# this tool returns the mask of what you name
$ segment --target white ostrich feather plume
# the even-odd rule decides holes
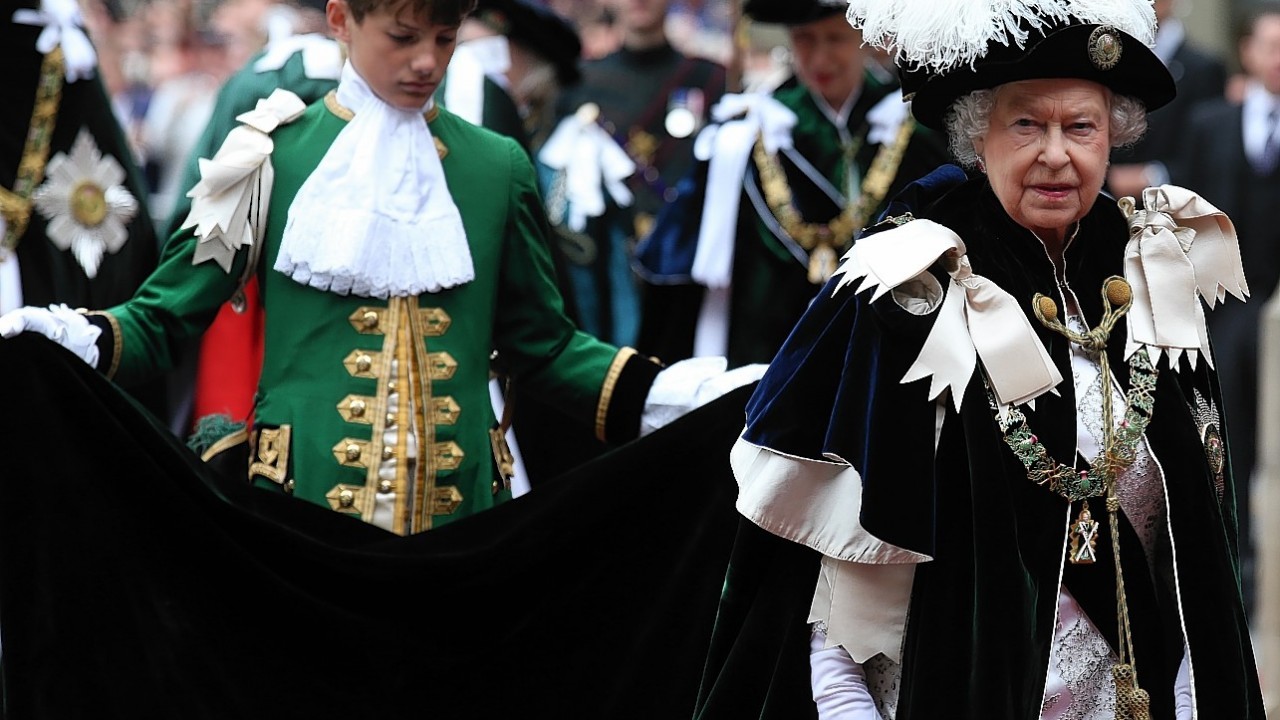
[[[940,73],[973,63],[984,56],[991,41],[1025,48],[1029,28],[1035,28],[1073,18],[1082,23],[1112,25],[1150,46],[1154,43],[1155,17],[1152,0],[850,0],[847,15],[849,23],[862,30],[865,43],[894,51],[900,66]]]

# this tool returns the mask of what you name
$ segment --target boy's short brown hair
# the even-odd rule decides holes
[[[477,0],[346,0],[351,13],[356,22],[361,22],[368,13],[383,9],[396,13],[407,9],[414,17],[426,17],[431,23],[439,25],[457,25],[475,9]]]

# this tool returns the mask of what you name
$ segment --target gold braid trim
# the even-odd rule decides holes
[[[793,195],[777,155],[770,155],[765,151],[762,140],[757,140],[753,152],[753,158],[760,175],[760,183],[767,205],[788,235],[811,254],[809,279],[816,284],[824,283],[834,271],[837,253],[847,249],[857,231],[865,226],[871,215],[884,199],[895,177],[915,128],[915,121],[909,117],[901,125],[893,142],[881,146],[864,177],[857,200],[847,205],[840,214],[827,223],[806,223],[793,205]]]
[[[31,195],[42,180],[49,153],[53,129],[60,104],[65,63],[62,51],[59,47],[44,56],[32,114],[22,155],[12,190],[0,189],[0,208],[7,225],[0,247],[11,251],[15,250],[28,225],[31,214]]]
[[[615,388],[623,368],[631,357],[637,354],[637,351],[629,347],[625,347],[620,349],[613,359],[603,382],[597,407],[595,424],[596,436],[601,442],[606,442],[606,424],[610,402]]]
[[[112,380],[119,369],[122,355],[122,344],[123,338],[118,320],[112,313],[104,311],[86,311],[82,313],[87,316],[100,316],[106,319],[112,330],[113,336],[113,348],[112,357],[109,366],[103,374],[106,379]]]

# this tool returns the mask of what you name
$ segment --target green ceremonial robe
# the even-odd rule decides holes
[[[497,474],[488,431],[496,424],[487,391],[491,353],[497,349],[504,368],[525,387],[596,428],[599,435],[635,436],[642,399],[658,366],[577,331],[563,313],[547,244],[548,232],[529,159],[516,142],[475,127],[442,109],[429,116],[431,131],[442,147],[442,166],[468,238],[476,274],[474,281],[430,295],[386,300],[334,294],[308,287],[272,270],[292,199],[346,123],[331,95],[273,133],[275,177],[263,252],[257,271],[266,310],[265,355],[254,416],[250,475],[257,483],[372,521],[375,492],[394,494],[394,531],[405,534],[434,527],[495,505],[511,496]],[[108,329],[103,364],[116,357],[108,372],[123,380],[170,366],[181,342],[200,333],[234,292],[248,253],[241,249],[229,274],[213,263],[191,264],[197,238],[187,229],[170,239],[161,266],[133,299],[99,316]]]

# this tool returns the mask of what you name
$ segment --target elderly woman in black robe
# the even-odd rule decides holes
[[[1263,718],[1263,709],[1241,595],[1235,497],[1205,314],[1229,295],[1248,296],[1231,222],[1189,190],[1167,185],[1116,201],[1102,193],[1110,150],[1140,137],[1147,113],[1173,98],[1173,80],[1149,48],[1155,21],[1148,1],[931,4],[928,10],[876,0],[852,3],[850,17],[871,42],[894,43],[917,121],[949,133],[954,155],[970,172],[946,166],[906,190],[879,224],[864,234],[782,348],[748,406],[747,427],[731,458],[740,486],[738,510],[759,529],[745,528],[729,572],[698,715],[917,720],[923,718]],[[806,639],[808,668],[794,670]],[[807,677],[812,705],[796,687]]]

